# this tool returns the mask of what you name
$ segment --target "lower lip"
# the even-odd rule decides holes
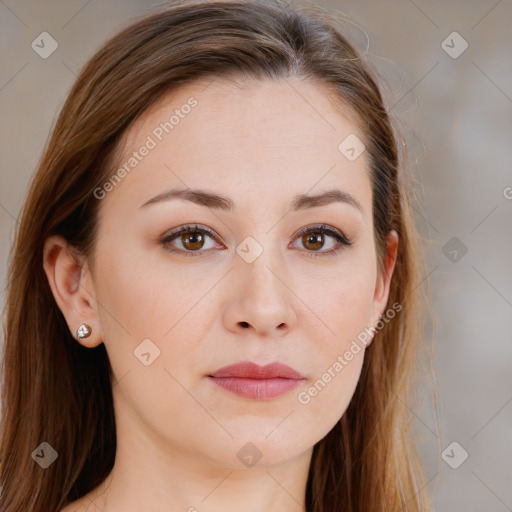
[[[241,397],[257,400],[267,400],[275,398],[289,392],[299,386],[303,379],[299,380],[284,378],[254,379],[247,378],[225,377],[213,377],[209,376],[209,379],[219,386]]]

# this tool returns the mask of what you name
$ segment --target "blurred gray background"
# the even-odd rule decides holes
[[[388,107],[401,124],[408,148],[410,173],[420,180],[421,204],[416,217],[427,255],[428,271],[424,277],[431,285],[436,328],[426,326],[436,339],[435,373],[437,381],[439,431],[428,394],[433,384],[425,383],[423,406],[409,406],[436,511],[493,512],[512,511],[512,192],[512,0],[388,0],[382,1],[326,0],[316,3],[348,19],[346,32],[389,85],[385,95]],[[162,3],[138,0],[55,0],[40,2],[33,0],[0,0],[0,100],[1,110],[0,143],[1,159],[0,182],[0,300],[3,308],[8,253],[24,196],[51,128],[78,71],[106,39],[137,16],[158,9]],[[49,57],[43,59],[31,45],[40,41],[40,33],[47,32],[59,45]],[[50,51],[52,42],[45,34],[45,51]]]

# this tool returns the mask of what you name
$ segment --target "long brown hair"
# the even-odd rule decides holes
[[[298,77],[327,85],[336,97],[350,105],[365,135],[373,193],[373,218],[379,269],[383,269],[387,233],[396,229],[400,242],[388,303],[401,305],[400,313],[379,330],[367,351],[359,382],[347,411],[327,436],[315,445],[307,483],[306,502],[307,512],[372,512],[423,511],[428,509],[424,478],[409,428],[409,409],[415,402],[416,363],[423,318],[418,283],[423,260],[414,226],[408,186],[396,130],[383,101],[376,75],[351,43],[343,36],[339,17],[308,4],[292,7],[283,1],[254,1],[246,0],[206,1],[184,0],[135,21],[104,44],[82,69],[59,115],[28,192],[11,253],[4,335],[5,339],[2,395],[3,417],[0,452],[2,494],[0,500],[1,512],[56,511],[94,489],[107,477],[114,464],[116,445],[110,365],[104,345],[88,350],[75,341],[53,297],[42,266],[43,243],[51,234],[62,234],[81,255],[91,256],[97,234],[98,203],[92,192],[112,175],[117,144],[132,122],[162,96],[193,80],[242,75],[263,79]],[[58,452],[58,461],[43,470],[30,456],[43,441],[48,443]]]

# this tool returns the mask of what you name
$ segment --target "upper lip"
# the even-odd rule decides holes
[[[223,377],[248,378],[259,379],[282,378],[300,380],[305,378],[302,374],[285,364],[276,362],[262,366],[259,365],[250,361],[245,361],[223,367],[208,376],[220,378]]]

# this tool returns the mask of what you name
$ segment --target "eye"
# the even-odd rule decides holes
[[[166,234],[159,242],[165,249],[171,252],[183,254],[186,256],[202,256],[205,251],[202,251],[205,245],[206,238],[208,237],[216,241],[218,241],[217,235],[209,228],[196,225],[185,225],[177,228]],[[176,241],[180,244],[182,248],[177,248],[170,243]]]
[[[202,256],[206,253],[205,246],[207,238],[219,243],[220,242],[215,232],[206,226],[192,225],[185,225],[177,228],[166,234],[159,242],[168,252],[177,253],[186,256]],[[302,230],[296,235],[295,239],[300,239],[306,249],[306,253],[308,257],[316,257],[336,254],[343,246],[350,246],[353,242],[346,238],[342,232],[335,228],[325,225],[309,227]],[[335,247],[328,250],[318,250],[324,248],[326,241],[326,236],[336,241]],[[174,245],[173,242],[178,242],[181,246],[181,248]]]
[[[322,225],[317,226],[308,227],[300,231],[297,236],[306,248],[310,254],[307,254],[308,257],[316,257],[336,254],[339,250],[345,246],[350,246],[353,242],[348,239],[342,232],[337,229],[330,226]],[[335,249],[331,248],[328,250],[317,250],[324,247],[326,239],[326,237],[336,240]]]

